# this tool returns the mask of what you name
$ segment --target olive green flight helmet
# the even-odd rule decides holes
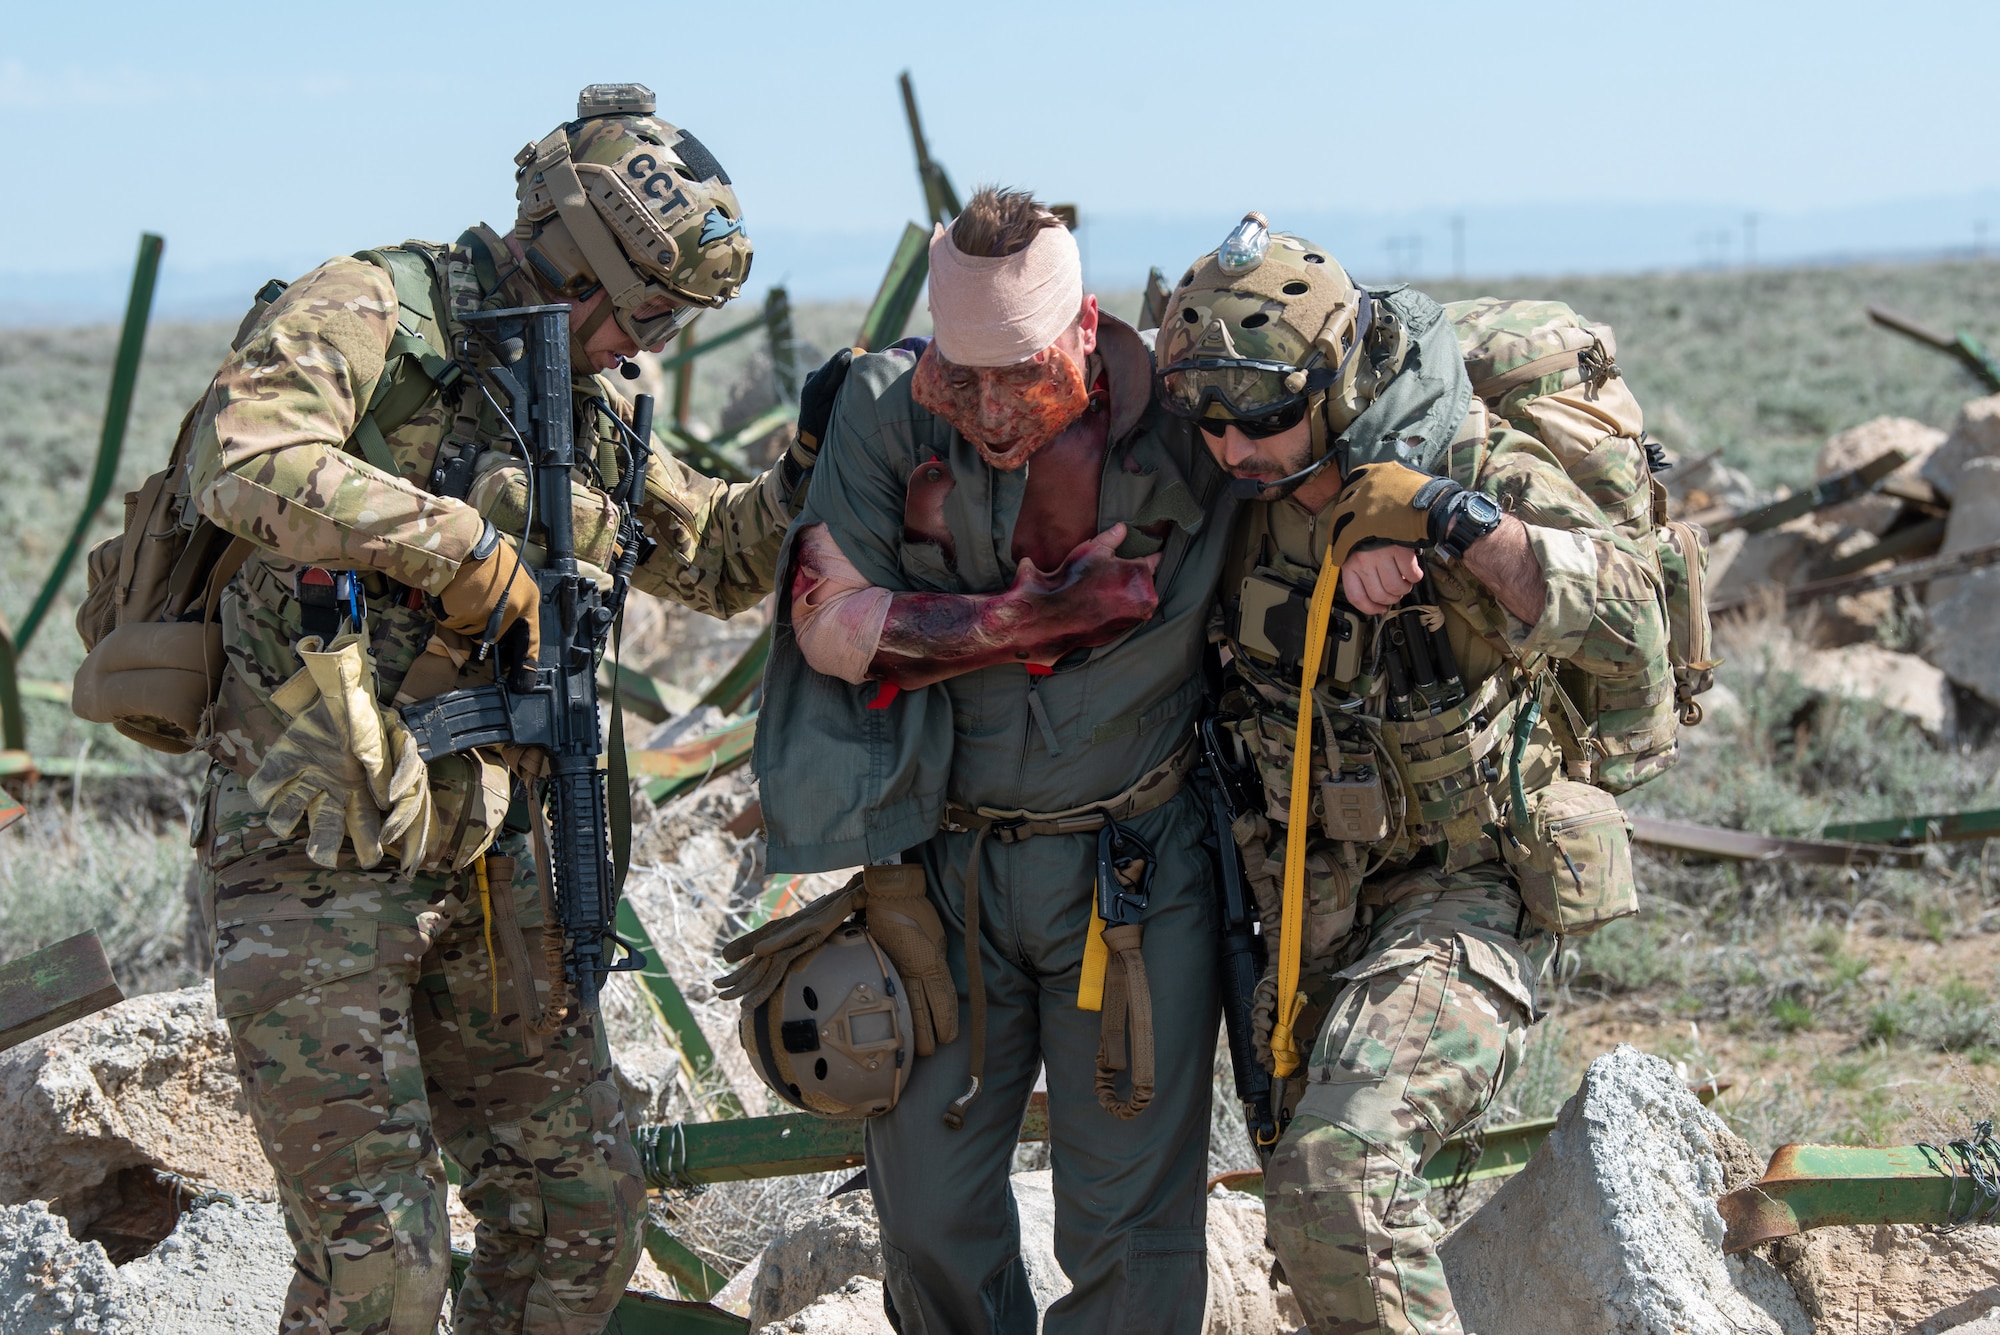
[[[653,92],[641,84],[594,84],[581,90],[576,118],[516,155],[519,208],[515,232],[541,281],[567,300],[581,300],[601,284],[610,299],[578,335],[585,340],[608,315],[642,348],[659,348],[702,309],[717,308],[738,295],[751,267],[752,250],[729,176],[699,140],[657,117]]]
[[[908,998],[892,963],[857,921],[842,925],[821,946],[792,963],[781,986],[764,1003],[740,1015],[740,1040],[760,1078],[785,1102],[811,1113],[840,1119],[876,1116],[894,1107],[907,1079],[914,1054],[912,1018]]]
[[[1263,215],[1252,212],[1216,248],[1196,261],[1172,292],[1156,339],[1157,391],[1166,409],[1186,418],[1253,419],[1277,431],[1311,415],[1315,460],[1324,453],[1326,424],[1320,408],[1331,390],[1338,396],[1359,363],[1354,354],[1368,334],[1372,303],[1326,251],[1299,237],[1270,231]]]

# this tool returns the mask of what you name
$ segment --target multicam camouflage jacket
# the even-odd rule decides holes
[[[495,407],[465,376],[442,389],[422,380],[374,443],[356,440],[380,418],[381,392],[415,355],[442,366],[456,343],[454,312],[536,303],[524,282],[495,268],[511,262],[497,235],[479,226],[448,247],[415,242],[360,258],[334,258],[294,283],[251,320],[183,430],[191,432],[185,510],[255,544],[253,553],[223,592],[219,610],[228,659],[206,748],[216,760],[247,776],[284,725],[269,697],[299,666],[293,647],[305,631],[295,579],[308,566],[357,572],[383,699],[393,698],[436,627],[428,599],[447,585],[490,521],[517,538],[524,520],[525,474]],[[721,617],[747,609],[768,592],[792,505],[776,469],[751,482],[734,485],[696,473],[662,452],[648,470],[640,520],[658,546],[634,572],[634,587]],[[619,515],[606,491],[616,485],[620,454],[610,412],[629,422],[630,410],[602,377],[578,373],[573,388],[576,417],[576,544],[578,557],[602,569],[610,564]],[[428,486],[441,449],[474,445],[477,459],[464,499],[432,494]],[[400,303],[391,258],[405,274],[430,275],[430,310],[413,310],[409,291]]]
[[[1426,562],[1427,579],[1400,610],[1368,618],[1336,602],[1332,638],[1315,693],[1316,753],[1312,760],[1304,960],[1326,966],[1349,938],[1359,905],[1415,863],[1453,872],[1502,856],[1499,829],[1511,790],[1515,722],[1532,697],[1543,705],[1520,760],[1523,788],[1530,795],[1565,777],[1564,751],[1551,716],[1564,707],[1551,670],[1559,664],[1599,679],[1672,691],[1658,570],[1632,541],[1614,528],[1540,441],[1493,419],[1476,399],[1449,449],[1445,472],[1492,497],[1523,523],[1548,585],[1543,612],[1532,627],[1512,615],[1461,566]],[[1289,499],[1244,508],[1211,634],[1229,651],[1220,714],[1263,779],[1264,809],[1243,814],[1234,830],[1267,923],[1277,922],[1290,800],[1304,607],[1329,539],[1317,515]]]

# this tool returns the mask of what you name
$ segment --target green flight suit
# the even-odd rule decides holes
[[[903,1335],[1025,1335],[1036,1328],[1007,1172],[1037,1068],[1046,1066],[1057,1215],[1056,1254],[1075,1287],[1045,1317],[1048,1332],[1197,1332],[1206,1285],[1204,1184],[1213,1053],[1217,1034],[1212,867],[1200,844],[1204,815],[1191,788],[1124,823],[1158,854],[1142,950],[1153,988],[1158,1092],[1137,1118],[1121,1122],[1099,1106],[1092,1087],[1100,1014],[1076,1007],[1095,876],[1096,835],[1045,835],[1007,844],[989,835],[980,851],[978,944],[988,1000],[983,1089],[955,1131],[940,1116],[969,1086],[964,878],[975,835],[941,828],[947,806],[1055,812],[1114,797],[1181,751],[1201,709],[1205,626],[1229,531],[1225,482],[1187,425],[1150,404],[1150,354],[1132,329],[1107,318],[1099,331],[1112,415],[1096,528],[1129,522],[1128,557],[1163,550],[1157,615],[1116,642],[1069,656],[1039,680],[1010,664],[973,672],[867,707],[876,690],[817,674],[804,664],[781,605],[756,755],[774,870],[826,868],[898,855],[925,865],[962,999],[959,1038],[916,1062],[898,1107],[867,1125],[868,1174],[883,1226],[886,1304]],[[1012,534],[1030,472],[993,471],[951,427],[911,401],[912,354],[897,350],[857,359],[839,402],[799,526],[819,522],[874,585],[897,589],[985,595],[1006,589],[1013,574]],[[957,482],[944,506],[957,557],[903,536],[906,482],[930,458],[946,461]]]

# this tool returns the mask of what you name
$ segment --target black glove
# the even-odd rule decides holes
[[[797,492],[800,483],[815,465],[820,447],[829,425],[834,405],[850,369],[854,357],[861,349],[850,347],[842,349],[809,376],[801,390],[800,410],[795,438],[784,459],[784,479],[788,494]]]

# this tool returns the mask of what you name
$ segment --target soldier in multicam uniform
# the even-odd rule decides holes
[[[565,1012],[544,952],[548,907],[530,850],[532,758],[486,751],[422,766],[392,705],[448,690],[497,631],[532,637],[536,596],[515,541],[523,526],[524,473],[456,321],[473,310],[569,302],[574,333],[577,556],[601,570],[612,565],[625,407],[599,374],[738,294],[752,255],[730,179],[698,140],[655,117],[652,93],[634,84],[586,88],[576,118],[518,156],[520,215],[510,236],[477,225],[448,246],[414,241],[325,264],[260,304],[191,420],[190,495],[200,514],[253,546],[219,601],[228,659],[205,747],[214,760],[197,837],[214,900],[216,998],[234,1039],[249,1108],[276,1176],[297,1260],[282,1330],[432,1333],[451,1274],[441,1149],[461,1171],[461,1199],[478,1221],[477,1247],[455,1304],[455,1331],[597,1332],[636,1265],[645,1197],[595,1018]],[[801,498],[813,442],[806,440],[754,482],[731,486],[657,456],[636,508],[653,547],[632,577],[636,587],[722,617],[750,607],[769,590],[783,533]]]
[[[1472,393],[1453,331],[1438,305],[1414,290],[1359,290],[1325,251],[1249,216],[1219,249],[1198,260],[1174,291],[1155,346],[1163,403],[1196,420],[1212,453],[1255,500],[1239,518],[1213,633],[1225,660],[1220,715],[1263,780],[1265,809],[1242,814],[1234,827],[1272,949],[1255,1007],[1259,1050],[1293,1116],[1267,1155],[1266,1196],[1272,1241],[1315,1333],[1461,1331],[1434,1247],[1442,1230],[1424,1206],[1423,1166],[1449,1137],[1483,1113],[1520,1058],[1556,933],[1625,911],[1632,894],[1626,826],[1607,793],[1564,779],[1562,745],[1541,712],[1557,664],[1608,683],[1657,687],[1669,675],[1657,572],[1535,439],[1492,419]],[[1551,827],[1579,867],[1567,914],[1547,906]],[[1565,823],[1558,797],[1599,817]]]

